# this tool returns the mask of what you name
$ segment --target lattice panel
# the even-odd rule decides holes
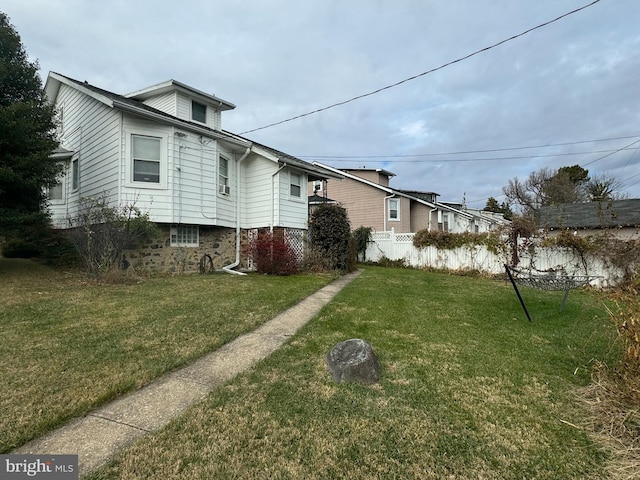
[[[296,258],[300,263],[304,258],[304,255],[306,246],[305,243],[305,230],[301,229],[285,229],[284,234],[286,243],[290,246],[289,247],[295,252]]]

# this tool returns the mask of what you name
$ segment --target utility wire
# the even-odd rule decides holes
[[[389,85],[361,95],[321,108],[276,122],[260,127],[245,131],[239,134],[242,135],[272,127],[304,117],[334,108],[381,92],[398,86],[407,82],[432,73],[468,59],[474,56],[497,47],[503,44],[516,39],[538,29],[545,27],[562,19],[594,5],[601,0],[595,0],[588,4],[564,14],[556,18],[543,23],[496,43],[473,52],[467,55],[434,68]]]
[[[440,158],[434,159],[394,159],[392,163],[447,163],[470,162],[496,161],[505,160],[527,159],[557,157],[584,155],[603,153],[608,154],[584,165],[590,164],[624,150],[638,150],[640,147],[633,147],[628,146],[620,149],[612,150],[604,150],[579,152],[544,154],[538,154],[514,156],[495,157],[475,158],[464,158],[444,159]],[[369,158],[370,163],[387,163],[389,160],[379,159],[373,159]],[[351,161],[349,158],[335,159],[334,162],[346,162]],[[384,158],[393,158],[391,157],[381,157]],[[363,157],[354,157],[358,159]],[[313,159],[317,157],[309,157]],[[639,140],[633,143],[640,142]]]
[[[639,139],[625,146],[611,152],[603,156],[591,161],[584,164],[583,166],[586,166],[608,157],[614,154],[627,149],[635,144],[639,143],[640,139]]]
[[[294,155],[298,158],[339,160],[340,159],[361,159],[384,158],[426,157],[433,156],[443,156],[482,153],[488,153],[510,151],[530,149],[545,148],[583,144],[626,139],[635,138],[640,137],[640,135],[629,135],[631,136],[614,137],[602,139],[586,140],[551,144],[527,146],[498,148],[494,149],[476,150],[460,151],[436,153],[406,154],[374,155],[348,155],[342,156],[320,155]],[[598,152],[585,152],[588,153],[600,153]]]

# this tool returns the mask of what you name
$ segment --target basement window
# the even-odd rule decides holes
[[[175,225],[171,227],[170,236],[170,245],[174,246],[199,247],[199,225]]]

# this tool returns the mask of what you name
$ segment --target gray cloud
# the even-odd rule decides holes
[[[43,77],[52,70],[122,94],[173,78],[238,104],[237,110],[225,113],[224,128],[239,133],[351,98],[434,68],[582,6],[588,1],[469,0],[452,2],[370,0],[338,1],[249,0],[245,2],[192,0],[176,2],[114,0],[108,3],[84,0],[6,0],[1,8],[9,15],[31,57],[39,60]],[[603,1],[565,19],[459,63],[378,94],[329,110],[247,135],[252,139],[304,158],[362,156],[357,159],[321,159],[334,166],[381,166],[396,173],[392,186],[440,192],[443,200],[459,201],[464,197],[481,208],[488,196],[500,197],[502,187],[513,177],[525,178],[531,170],[592,162],[605,153],[560,154],[618,149],[635,139],[481,154],[399,157],[405,155],[517,147],[640,135],[640,115],[637,80],[640,76],[640,35],[637,28],[640,6],[636,0]],[[610,173],[623,179],[631,197],[640,197],[640,153],[629,149],[585,166],[593,173]],[[499,161],[495,157],[527,157]]]

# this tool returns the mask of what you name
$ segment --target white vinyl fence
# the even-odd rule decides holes
[[[370,242],[366,251],[366,258],[360,260],[376,262],[384,258],[391,260],[403,260],[407,266],[419,268],[430,268],[467,271],[476,270],[484,273],[497,274],[505,272],[504,264],[511,264],[511,254],[499,255],[492,252],[485,246],[469,246],[453,249],[441,249],[431,246],[419,249],[413,246],[413,238],[415,234],[409,233],[396,234],[392,231],[372,233]],[[600,259],[590,258],[585,261],[567,248],[551,248],[537,246],[520,255],[519,269],[529,271],[533,274],[551,271],[560,271],[568,275],[591,276],[595,277],[591,284],[597,287],[614,285],[620,281],[623,272],[604,265]]]

